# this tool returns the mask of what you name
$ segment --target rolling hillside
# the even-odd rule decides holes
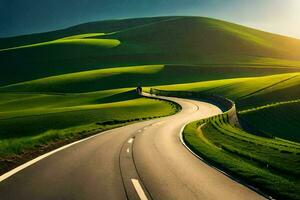
[[[138,26],[151,23],[155,23],[157,21],[168,19],[173,17],[166,18],[164,17],[158,17],[154,18],[142,18],[122,20],[110,20],[94,22],[87,23],[78,25],[64,29],[60,30],[52,31],[44,33],[40,33],[6,38],[0,38],[0,47],[1,49],[5,48],[9,48],[19,46],[29,45],[31,44],[45,42],[75,35],[83,34],[96,33],[108,33],[117,31],[127,29]]]
[[[0,92],[58,92],[74,93],[79,92],[88,92],[129,87],[134,87],[140,83],[144,86],[163,85],[178,83],[187,83],[212,80],[219,80],[233,78],[245,77],[262,76],[277,73],[285,73],[299,70],[297,69],[286,67],[276,68],[278,67],[269,67],[235,66],[231,67],[221,66],[217,67],[207,66],[168,65],[146,65],[144,66],[139,66],[119,67],[84,71],[82,72],[70,73],[33,80],[4,86],[0,87]]]
[[[204,92],[221,95],[237,102],[238,107],[241,109],[246,109],[252,106],[253,107],[261,106],[269,103],[273,103],[283,101],[299,99],[300,97],[299,89],[300,85],[300,73],[285,73],[281,74],[259,77],[237,78],[205,81],[193,83],[182,84],[178,84],[162,86],[157,86],[156,88],[170,91],[174,91],[178,90],[185,91],[185,90],[189,91]]]
[[[259,107],[252,109],[244,110],[239,113],[241,119],[246,121],[253,126],[258,127],[262,131],[270,135],[274,135],[280,138],[284,138],[289,140],[294,141],[300,142],[300,125],[299,121],[300,111],[299,113],[300,107],[300,99],[297,100],[284,102],[279,102],[273,105],[271,104],[263,107]],[[261,120],[263,119],[269,119],[267,120]]]
[[[139,97],[132,88],[125,88],[121,89],[100,91],[91,93],[76,93],[71,94],[59,93],[39,94],[41,93],[1,93],[0,102],[0,163],[5,164],[5,158],[9,157],[13,157],[26,151],[35,149],[61,140],[65,140],[83,137],[106,129],[134,122],[135,121],[150,119],[176,113],[177,108],[169,103],[161,101],[148,99]],[[0,170],[2,170],[2,164]]]
[[[297,103],[300,98],[300,73],[287,73],[283,74],[259,77],[239,78],[227,79],[208,81],[204,81],[196,83],[179,84],[155,87],[156,88],[169,91],[188,91],[203,92],[211,94],[216,94],[234,100],[239,111],[241,111],[241,117],[260,130],[266,132],[270,135],[296,141],[300,141],[299,126],[299,121],[297,120],[300,116],[299,103]],[[280,102],[287,102],[289,101],[293,102],[290,104],[283,104]],[[297,101],[294,104],[293,101]]]
[[[0,65],[5,67],[1,68],[0,85],[4,85],[51,76],[74,72],[120,66],[128,66],[150,64],[179,64],[208,65],[225,64],[230,65],[279,66],[300,67],[300,40],[259,31],[223,21],[198,17],[166,17],[164,18],[148,18],[98,22],[81,25],[67,29],[48,33],[17,37],[13,38],[1,39],[0,43],[3,48],[0,52]],[[67,37],[73,37],[73,39],[61,40]],[[88,36],[82,38],[82,34]]]
[[[299,161],[300,147],[299,143],[289,141],[276,138],[272,138],[260,137],[246,132],[228,123],[228,119],[225,115],[221,115],[208,120],[197,121],[189,124],[184,131],[184,140],[194,152],[210,163],[229,174],[234,176],[250,185],[262,190],[276,199],[299,199],[299,178],[300,168]]]

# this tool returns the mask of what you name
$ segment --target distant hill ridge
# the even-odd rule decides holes
[[[5,48],[31,44],[41,42],[57,39],[68,36],[79,34],[99,32],[106,32],[104,33],[117,32],[116,36],[121,39],[128,39],[138,41],[151,42],[147,39],[150,39],[154,42],[160,42],[167,45],[182,47],[198,46],[198,50],[202,50],[201,53],[223,53],[229,50],[241,50],[240,54],[258,50],[257,55],[266,55],[278,57],[291,58],[300,60],[300,40],[275,34],[265,32],[239,25],[215,19],[200,17],[175,17],[164,17],[142,18],[114,20],[109,20],[82,24],[65,29],[50,32],[28,35],[0,39],[0,49]],[[222,47],[222,49],[215,49],[215,47]]]
[[[78,25],[66,29],[43,33],[0,39],[0,85],[6,85],[45,77],[89,70],[117,67],[153,64],[210,65],[250,65],[259,66],[263,65],[283,67],[300,67],[300,40],[257,30],[243,26],[211,18],[199,17],[173,16],[169,17],[158,17],[99,21]],[[5,48],[17,47],[10,49]]]

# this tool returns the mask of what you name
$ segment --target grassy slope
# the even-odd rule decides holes
[[[238,77],[259,76],[267,75],[277,73],[283,73],[293,71],[295,70],[290,68],[262,67],[245,66],[229,67],[220,66],[216,67],[208,66],[193,66],[171,65],[148,65],[146,66],[137,66],[114,68],[100,69],[54,76],[49,77],[0,87],[0,92],[88,92],[102,90],[130,87],[134,87],[140,82],[143,86],[162,85],[180,83],[188,83],[201,81],[234,78]]]
[[[101,69],[68,74],[56,76],[54,76],[22,83],[5,86],[0,89],[0,91],[19,91],[40,92],[82,92],[95,91],[99,90],[120,88],[129,87],[135,87],[138,83],[139,80],[143,80],[145,76],[150,75],[155,76],[155,74],[162,70],[165,67],[162,65],[153,65],[151,66],[138,66],[117,68]]]
[[[300,94],[298,90],[300,83],[300,73],[287,73],[283,74],[259,77],[239,78],[228,79],[207,81],[195,83],[179,84],[170,85],[166,86],[159,86],[156,88],[173,91],[180,90],[186,90],[204,92],[212,93],[224,96],[231,99],[236,101],[240,109],[245,109],[249,106],[259,106],[271,103],[280,101],[298,99],[300,98]],[[251,103],[249,99],[253,100]]]
[[[87,23],[74,26],[68,28],[55,31],[52,31],[44,33],[40,33],[7,38],[0,38],[0,47],[1,49],[32,44],[37,43],[46,42],[51,40],[55,40],[72,36],[77,35],[87,34],[94,33],[108,33],[117,31],[127,29],[138,26],[156,22],[161,20],[165,20],[170,17],[157,17],[155,18],[141,18],[121,20],[109,20],[94,22]]]
[[[100,48],[94,45],[77,45],[71,44],[61,45],[55,44],[57,45],[41,45],[37,47],[17,49],[9,51],[2,51],[0,54],[0,60],[1,66],[5,66],[1,70],[0,84],[12,83],[60,74],[82,71],[90,69],[97,69],[102,68],[109,62],[119,65],[123,63],[128,63],[126,60],[122,62],[122,58],[117,58],[108,55],[115,54],[111,49],[106,49]],[[149,18],[122,20],[100,21],[102,22],[89,23],[58,31],[4,39],[0,39],[0,44],[3,48],[2,49],[48,42],[50,41],[63,39],[67,37],[71,37],[75,38],[84,34],[108,33],[120,30],[125,30],[129,28],[168,19],[166,18]],[[125,52],[129,51],[136,46],[129,45]],[[97,35],[93,35],[92,39],[98,39]]]
[[[174,53],[181,53],[177,56],[201,56],[214,55],[235,56],[248,55],[265,57],[299,59],[300,41],[298,40],[259,31],[238,25],[214,19],[194,17],[179,17],[179,18],[167,21],[163,21],[133,29],[118,32],[114,34],[114,37],[124,41],[129,41],[144,45],[149,45],[155,48],[155,51],[168,55],[174,55]],[[152,42],[149,44],[149,40]]]
[[[61,30],[56,38],[51,37],[43,43],[59,39],[58,43],[49,42],[53,45],[35,45],[37,42],[30,43],[31,47],[14,49],[0,52],[0,62],[1,66],[6,66],[1,69],[0,84],[2,85],[56,75],[91,69],[97,69],[109,66],[125,66],[154,63],[191,64],[230,64],[234,65],[243,63],[253,65],[265,65],[276,64],[278,66],[300,66],[300,41],[295,39],[285,37],[267,33],[225,22],[206,18],[186,17],[171,17],[167,18],[152,18],[140,19],[128,26],[115,26],[118,27],[109,29],[108,24],[103,22],[94,23],[95,28],[90,28],[90,37],[78,39],[77,35],[86,34],[86,30],[81,32],[80,26],[70,34],[70,29]],[[70,36],[76,37],[68,40],[81,41],[94,41],[106,39],[112,41],[120,40],[121,44],[114,48],[104,48],[100,46],[88,44],[82,45],[66,42],[62,43],[60,39]],[[113,28],[116,23],[125,24],[133,21],[122,20],[111,24]],[[48,33],[44,34],[34,35],[31,37],[45,37],[54,33]],[[1,44],[9,43],[12,39],[2,39]],[[66,31],[65,35],[60,33]],[[100,32],[95,32],[96,28]],[[82,24],[82,28],[86,26]],[[103,35],[100,33],[108,33]]]
[[[215,165],[247,182],[249,184],[256,186],[276,198],[285,199],[298,199],[300,195],[299,190],[299,180],[295,177],[299,177],[300,169],[298,163],[299,161],[300,147],[299,143],[295,143],[283,140],[263,138],[249,134],[228,124],[224,118],[220,117],[213,119],[201,127],[201,131],[196,128],[204,121],[189,124],[184,131],[184,139],[189,146],[198,154]]]
[[[187,90],[205,92],[221,95],[236,101],[237,107],[240,111],[251,108],[255,108],[261,106],[278,102],[294,100],[300,99],[299,87],[300,87],[300,73],[290,73],[284,74],[260,77],[242,78],[229,79],[210,81],[206,81],[197,83],[183,84],[164,86],[157,87],[157,88],[167,90]],[[295,104],[277,106],[270,109],[264,109],[257,112],[251,112],[245,113],[241,116],[248,121],[253,122],[256,127],[276,136],[288,139],[294,139],[299,141],[300,137],[298,132],[299,122],[297,119],[300,115],[300,111],[296,102]]]
[[[298,99],[297,101],[283,102],[277,104],[272,106],[266,106],[262,108],[251,109],[240,112],[240,117],[261,130],[269,134],[272,134],[278,137],[288,139],[294,141],[300,142],[300,125],[299,121],[300,115],[300,102]],[[268,120],[261,120],[266,119]]]
[[[140,98],[130,89],[117,89],[119,90],[104,91],[92,93],[64,94],[29,94],[11,93],[4,95],[0,98],[0,157],[11,156],[24,150],[24,148],[31,148],[41,143],[45,143],[49,137],[51,143],[51,139],[63,139],[64,135],[58,136],[65,131],[59,129],[63,129],[67,132],[66,137],[74,134],[75,129],[70,127],[78,127],[79,130],[83,130],[82,126],[89,126],[95,129],[105,128],[102,123],[110,120],[112,124],[119,123],[114,121],[126,122],[132,120],[144,119],[168,115],[173,113],[177,110],[168,103],[160,101]],[[95,123],[101,123],[97,126]]]
[[[83,45],[96,46],[106,48],[110,48],[118,46],[120,43],[120,41],[113,39],[93,39],[87,38],[89,39],[62,39],[46,42],[29,45],[16,47],[5,49],[0,50],[0,51],[4,52],[5,51],[9,51],[21,49],[39,47],[56,46],[69,45],[74,47],[75,49],[76,47],[76,45]]]

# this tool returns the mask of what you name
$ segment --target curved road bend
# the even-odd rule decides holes
[[[181,112],[172,116],[138,123],[107,131],[97,136],[79,143],[56,153],[28,167],[8,178],[0,182],[0,200],[7,200],[89,200],[101,199],[105,200],[134,199],[157,199],[168,200],[177,199],[181,200],[206,199],[216,200],[221,199],[237,200],[246,199],[264,199],[263,197],[244,186],[237,183],[221,173],[205,164],[190,153],[180,142],[179,133],[185,123],[202,118],[221,113],[220,109],[213,105],[208,103],[184,99],[162,97],[179,103],[183,108]]]

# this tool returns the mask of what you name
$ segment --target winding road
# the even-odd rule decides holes
[[[104,132],[50,155],[12,175],[0,181],[0,200],[94,200],[98,199],[109,200],[127,199],[132,200],[148,200],[153,199],[170,200],[174,199],[185,200],[199,199],[203,200],[210,199],[215,200],[219,199],[224,200],[264,199],[265,198],[246,187],[234,181],[222,173],[209,166],[190,153],[181,142],[179,134],[183,126],[188,122],[222,113],[219,108],[209,103],[177,98],[161,97],[179,103],[182,107],[182,111],[172,116],[133,124]]]

